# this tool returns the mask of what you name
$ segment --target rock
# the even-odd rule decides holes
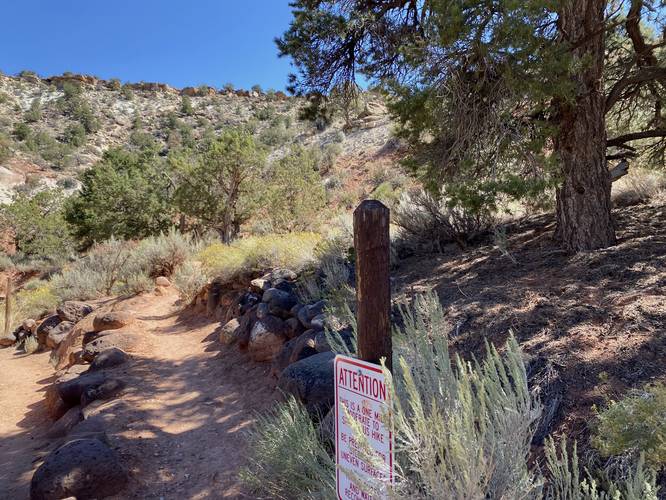
[[[273,282],[273,288],[289,293],[294,293],[294,288],[291,282],[288,281],[283,279],[279,279]]]
[[[311,325],[310,321],[308,318],[308,307],[310,307],[306,305],[299,309],[297,314],[297,318],[305,329],[310,329]]]
[[[256,310],[256,315],[258,319],[263,319],[267,316],[269,315],[269,305],[265,303],[259,303]]]
[[[285,331],[286,335],[289,339],[293,339],[303,333],[303,327],[300,322],[297,318],[291,317],[285,321],[285,326],[286,330]]]
[[[171,283],[167,277],[163,276],[160,276],[155,279],[155,285],[158,287],[170,287]]]
[[[74,406],[68,410],[65,414],[52,424],[46,434],[47,437],[51,439],[65,437],[71,429],[83,419],[83,415],[79,406]]]
[[[46,347],[53,349],[57,348],[60,344],[67,336],[71,332],[75,325],[74,323],[69,321],[63,320],[49,331],[46,338]]]
[[[62,321],[59,315],[55,314],[48,317],[41,322],[37,328],[35,333],[40,346],[45,346],[47,341],[48,333]]]
[[[313,355],[317,354],[315,347],[315,341],[316,331],[310,330],[295,338],[294,338],[283,345],[280,351],[273,360],[271,368],[271,374],[277,379],[284,369],[291,364],[295,362]]]
[[[79,404],[83,394],[87,389],[97,387],[107,381],[107,377],[105,373],[101,372],[93,372],[91,373],[85,373],[71,378],[67,378],[56,383],[56,387],[59,395],[64,402],[71,407]]]
[[[301,305],[303,304],[297,303],[290,309],[290,316],[297,318],[298,316],[299,311],[305,306]]]
[[[67,435],[69,440],[78,439],[97,439],[108,445],[109,443],[106,431],[108,424],[107,420],[115,419],[115,414],[111,413],[104,415],[95,415],[86,417],[84,411],[82,411],[83,419],[72,428]]]
[[[249,344],[251,332],[254,325],[257,320],[256,309],[257,311],[258,306],[253,306],[246,314],[241,317],[239,327],[236,331],[235,336],[240,349],[246,349]]]
[[[9,337],[0,336],[0,346],[4,347],[8,347],[14,345],[16,341],[16,339],[13,335]]]
[[[206,295],[206,312],[209,317],[213,317],[215,315],[217,308],[220,303],[220,299],[222,295],[224,288],[224,283],[220,279],[216,279],[211,282],[208,288]]]
[[[83,302],[75,301],[66,301],[57,308],[56,312],[62,321],[67,321],[72,323],[76,323],[92,312],[95,309],[91,305]]]
[[[284,322],[280,319],[271,315],[257,321],[252,328],[248,346],[248,351],[251,357],[255,361],[270,361],[280,350],[286,339]]]
[[[265,290],[269,289],[271,285],[269,280],[267,276],[258,278],[251,280],[250,285],[251,289],[255,292],[260,294],[264,292]]]
[[[239,302],[240,308],[240,315],[243,315],[250,309],[255,305],[261,302],[261,297],[257,294],[250,292],[246,292],[241,298]]]
[[[269,288],[263,295],[262,302],[268,304],[270,314],[280,317],[284,319],[290,317],[290,310],[298,301],[297,297],[292,293],[275,288]]]
[[[330,332],[330,335],[336,336],[340,343],[344,343],[350,351],[353,346],[352,342],[353,336],[353,331],[349,327],[335,332]],[[319,352],[327,352],[332,350],[332,347],[329,343],[325,331],[318,331],[315,340],[315,349]]]
[[[80,499],[104,498],[121,493],[127,482],[127,476],[121,465],[119,458],[111,448],[97,439],[77,439],[68,442],[48,455],[41,466],[37,469],[32,478],[30,488],[30,500],[58,500],[68,497],[74,497]]]
[[[89,371],[95,371],[107,368],[111,368],[126,363],[129,357],[122,349],[116,347],[112,347],[100,352],[94,359],[89,367]]]
[[[37,328],[37,324],[35,320],[33,319],[27,319],[23,321],[22,326],[23,330],[30,333],[31,334],[35,334]]]
[[[282,373],[278,381],[278,387],[285,392],[293,395],[305,405],[309,411],[323,414],[331,408],[334,402],[334,362],[335,354],[331,352],[323,352],[306,358],[289,365]]]
[[[327,304],[326,300],[321,300],[308,306],[306,311],[307,319],[311,320],[316,317],[324,314]]]
[[[87,387],[83,392],[81,396],[81,405],[85,406],[96,400],[107,400],[112,398],[118,394],[127,385],[122,380],[115,378],[110,378],[98,385]]]
[[[97,332],[120,329],[130,325],[134,322],[134,317],[126,311],[117,311],[115,312],[110,312],[102,314],[98,314],[93,321],[93,330]]]
[[[310,324],[312,329],[319,331],[320,331],[324,330],[326,319],[325,315],[321,314],[321,315],[316,316],[310,320]]]
[[[240,326],[239,320],[234,318],[228,322],[221,328],[219,337],[221,344],[229,345],[233,343],[236,339],[235,335],[237,330]]]
[[[86,344],[83,348],[82,357],[86,362],[92,362],[96,356],[105,350],[115,347],[127,352],[135,349],[139,342],[137,335],[133,332],[125,330],[118,330],[99,337]]]
[[[283,268],[272,270],[269,274],[271,280],[276,281],[280,279],[290,281],[295,281],[298,277],[297,273],[289,269]]]

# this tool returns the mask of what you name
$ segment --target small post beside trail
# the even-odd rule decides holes
[[[356,256],[357,339],[359,359],[379,364],[381,357],[386,358],[387,369],[392,370],[392,345],[390,319],[390,248],[389,225],[389,209],[377,200],[365,200],[354,210],[354,244]]]
[[[6,284],[5,307],[5,311],[4,334],[4,338],[9,338],[10,334],[11,321],[12,307],[11,309],[12,281],[11,276],[8,276]]]

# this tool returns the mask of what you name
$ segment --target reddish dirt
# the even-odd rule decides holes
[[[615,247],[570,257],[558,249],[552,238],[555,224],[553,216],[536,216],[507,226],[508,249],[516,262],[504,255],[489,240],[463,252],[453,247],[438,255],[413,257],[401,263],[395,274],[398,296],[408,300],[411,293],[434,289],[438,294],[447,316],[452,348],[464,356],[483,353],[485,339],[502,346],[512,330],[529,358],[548,360],[559,373],[562,402],[555,416],[552,431],[565,432],[586,444],[593,418],[593,404],[602,407],[608,400],[625,393],[628,388],[640,387],[649,382],[666,380],[666,205],[655,204],[623,208],[615,211],[618,239]]]
[[[246,432],[257,412],[268,409],[275,400],[274,382],[270,379],[268,366],[253,363],[235,349],[222,347],[218,340],[219,323],[198,315],[183,313],[176,292],[171,290],[162,295],[145,295],[115,304],[114,308],[133,311],[139,321],[132,326],[143,341],[129,364],[115,370],[116,375],[127,382],[127,387],[118,398],[101,404],[95,402],[85,410],[101,417],[111,445],[121,457],[130,475],[129,487],[118,498],[165,499],[244,498],[238,475],[245,462]],[[9,405],[10,411],[0,414],[0,498],[26,498],[30,478],[39,458],[56,445],[33,437],[48,429],[42,393],[53,372],[46,353],[12,359],[14,349],[3,349],[0,353],[4,373],[7,360],[12,360],[9,370],[11,378],[4,378],[0,390],[4,406]],[[14,478],[9,490],[3,490],[9,478]]]

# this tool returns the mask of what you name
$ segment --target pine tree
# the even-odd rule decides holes
[[[367,0],[297,0],[292,3],[294,18],[289,30],[276,41],[281,54],[292,56],[299,73],[291,77],[292,92],[324,95],[355,82],[359,73],[388,92],[403,135],[412,146],[411,165],[433,191],[444,188],[450,198],[472,206],[492,202],[501,191],[510,195],[531,194],[548,186],[557,187],[557,235],[566,249],[575,252],[610,246],[615,240],[610,198],[611,179],[606,161],[630,156],[640,150],[663,160],[666,128],[662,114],[666,79],[664,48],[664,0]],[[618,134],[607,140],[608,129]]]

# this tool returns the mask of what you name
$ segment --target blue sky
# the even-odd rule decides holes
[[[291,18],[288,0],[192,0],[188,1],[162,0],[10,0],[3,3],[3,20],[0,32],[0,70],[11,75],[28,68],[46,77],[67,71],[96,75],[103,78],[119,78],[123,81],[159,81],[178,87],[206,84],[221,87],[229,81],[239,88],[248,88],[257,83],[264,88],[284,89],[290,69],[289,59],[279,59],[273,39],[285,31]]]

